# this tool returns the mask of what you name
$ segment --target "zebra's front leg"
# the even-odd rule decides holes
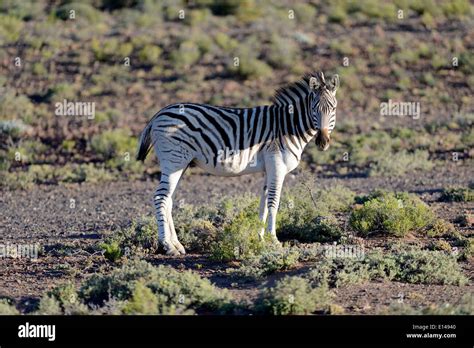
[[[172,216],[172,206],[168,211],[168,221],[171,234],[171,241],[173,245],[178,251],[180,254],[185,255],[186,253],[185,249],[181,243],[179,241],[177,237],[176,231],[174,226],[174,222]]]
[[[262,240],[264,238],[265,226],[267,219],[268,214],[267,197],[268,193],[267,186],[265,183],[261,194],[260,206],[259,213],[259,217],[261,221],[264,225],[261,229],[259,236]]]
[[[285,175],[276,168],[275,168],[272,173],[268,173],[268,178],[267,183],[268,189],[267,200],[268,214],[269,212],[268,218],[267,233],[269,233],[273,241],[277,242],[279,244],[276,234],[276,219],[280,201],[280,197]]]
[[[179,170],[171,173],[162,172],[159,185],[155,193],[154,202],[158,227],[158,236],[159,242],[164,248],[167,254],[176,256],[180,254],[180,251],[177,247],[174,242],[178,242],[176,237],[171,228],[172,225],[174,231],[174,226],[171,213],[172,203],[172,195],[183,172],[183,170]]]

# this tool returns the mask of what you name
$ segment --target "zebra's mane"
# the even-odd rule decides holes
[[[277,102],[285,103],[287,100],[287,98],[291,92],[292,87],[293,88],[299,88],[309,93],[310,90],[309,83],[310,78],[316,74],[312,73],[307,73],[299,80],[278,89],[276,91],[272,99],[273,104],[274,103],[279,103]]]

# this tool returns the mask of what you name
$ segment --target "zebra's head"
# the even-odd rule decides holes
[[[328,83],[325,80],[323,72],[318,72],[315,77],[310,77],[309,82],[309,86],[311,91],[310,96],[310,102],[313,124],[317,131],[316,139],[315,142],[319,149],[324,151],[327,150],[330,144],[330,135],[335,126],[336,120],[336,110],[337,104],[336,95],[336,91],[339,86],[339,75],[334,75]]]

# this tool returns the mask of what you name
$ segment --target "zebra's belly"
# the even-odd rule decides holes
[[[236,176],[260,172],[264,171],[264,164],[263,160],[256,159],[242,163],[236,159],[232,160],[219,160],[214,163],[206,162],[205,160],[196,158],[194,161],[196,165],[211,174],[219,176]]]

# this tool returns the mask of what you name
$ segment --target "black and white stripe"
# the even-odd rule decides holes
[[[176,236],[171,215],[173,193],[182,174],[190,163],[194,163],[210,173],[223,176],[240,175],[255,172],[264,172],[266,176],[266,183],[262,193],[262,203],[260,209],[260,216],[264,222],[269,214],[267,231],[276,239],[275,230],[275,220],[284,178],[286,174],[298,165],[304,148],[315,135],[326,134],[328,146],[329,135],[335,125],[337,103],[335,95],[339,82],[337,75],[327,85],[321,72],[314,76],[308,75],[301,80],[277,91],[272,105],[259,106],[252,108],[235,108],[189,103],[176,104],[170,105],[159,111],[147,125],[142,133],[137,158],[143,161],[153,145],[161,167],[162,174],[155,198],[160,241],[169,254],[185,253]]]

